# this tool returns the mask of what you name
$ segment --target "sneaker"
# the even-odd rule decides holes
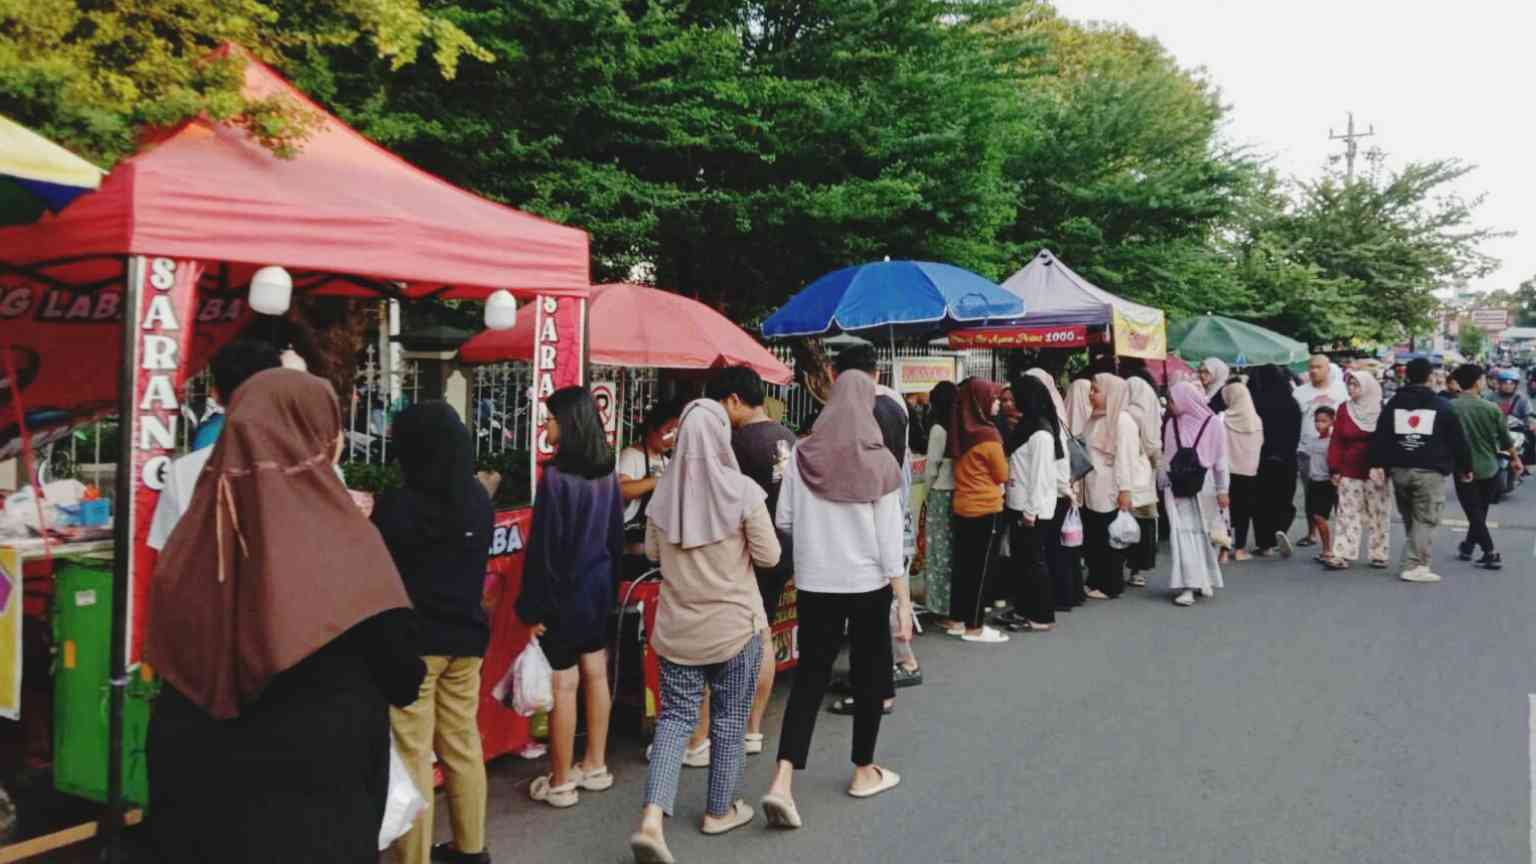
[[[1189,607],[1195,604],[1194,592],[1190,590],[1184,590],[1173,598],[1173,604],[1183,607]]]
[[[1502,558],[1500,553],[1496,552],[1487,552],[1477,562],[1477,566],[1492,570],[1498,570],[1502,568]]]
[[[1473,561],[1475,545],[1471,543],[1462,543],[1458,545],[1458,560],[1466,562]]]
[[[1400,575],[1400,579],[1404,581],[1418,583],[1437,583],[1441,581],[1441,576],[1430,571],[1427,567],[1420,566],[1406,570]]]
[[[1278,552],[1281,558],[1288,559],[1292,557],[1294,551],[1292,542],[1284,532],[1276,532],[1275,538]]]
[[[457,850],[451,842],[437,843],[431,847],[430,861],[445,864],[490,864],[492,859],[488,852],[468,853]]]

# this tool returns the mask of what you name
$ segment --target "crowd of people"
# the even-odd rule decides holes
[[[590,391],[574,386],[551,394],[544,432],[556,454],[541,472],[517,614],[537,637],[553,672],[549,771],[529,784],[532,799],[562,809],[615,785],[606,757],[611,698],[606,650],[618,579],[659,567],[662,580],[651,644],[661,661],[661,702],[638,826],[628,842],[638,862],[672,862],[665,831],[684,765],[709,769],[703,834],[724,834],[757,819],[740,788],[746,758],[766,751],[763,721],[775,670],[770,621],[791,578],[797,590],[799,660],[778,736],[773,779],[756,801],[769,827],[794,830],[805,824],[794,794],[829,688],[848,691],[832,708],[854,717],[847,794],[862,800],[894,789],[903,779],[876,759],[880,727],[900,688],[923,680],[914,651],[914,580],[939,629],[968,644],[998,645],[1021,633],[1052,633],[1063,614],[1146,585],[1165,535],[1171,559],[1165,587],[1174,605],[1190,607],[1224,587],[1222,567],[1316,545],[1321,566],[1343,571],[1364,551],[1372,568],[1390,568],[1389,507],[1394,498],[1408,530],[1398,574],[1405,582],[1436,582],[1431,545],[1451,477],[1470,526],[1459,557],[1501,566],[1486,520],[1501,456],[1523,470],[1501,406],[1483,397],[1484,370],[1468,364],[1452,373],[1453,401],[1432,390],[1429,362],[1408,363],[1405,382],[1387,402],[1375,377],[1314,357],[1302,382],[1271,365],[1235,372],[1213,357],[1160,393],[1144,373],[1100,371],[1068,381],[1035,367],[1002,385],[979,377],[934,387],[923,424],[879,378],[872,349],[844,351],[824,409],[801,437],[767,415],[763,381],[746,366],[717,370],[698,400],[654,407],[633,448],[612,452]],[[424,401],[397,417],[393,435],[404,482],[364,512],[335,471],[343,433],[337,399],[326,381],[282,364],[270,347],[237,341],[214,359],[215,385],[230,405],[216,444],[182,458],[150,541],[161,549],[146,656],[165,682],[149,734],[152,829],[164,861],[374,861],[392,744],[430,803],[434,753],[444,776],[453,840],[433,846],[433,807],[393,847],[401,862],[485,862],[486,779],[475,717],[488,628],[480,597],[492,520],[489,498],[474,473],[470,435],[448,404]],[[924,506],[911,513],[912,441],[926,442]],[[1298,482],[1303,485],[1306,533],[1291,541]],[[850,673],[836,681],[833,664],[847,643]],[[578,714],[585,719],[585,751],[576,759]]]

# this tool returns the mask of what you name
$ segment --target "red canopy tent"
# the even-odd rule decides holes
[[[552,335],[536,369],[542,393],[581,381],[581,347],[590,274],[586,233],[554,224],[478,197],[419,170],[362,137],[236,46],[226,46],[216,54],[244,57],[246,95],[291,100],[318,116],[318,124],[294,158],[277,158],[240,127],[198,119],[158,133],[108,175],[98,190],[32,225],[0,231],[0,452],[29,414],[61,428],[117,410],[123,422],[117,472],[111,661],[108,811],[104,827],[112,847],[121,821],[122,711],[127,664],[153,559],[143,542],[174,445],[183,383],[245,320],[245,286],[258,266],[279,265],[291,270],[295,291],[383,298],[484,298],[500,288],[537,300],[529,317]],[[487,656],[487,679],[496,680],[492,660],[504,669],[511,656]]]
[[[787,385],[794,377],[791,370],[751,336],[720,313],[695,300],[668,291],[632,284],[593,285],[590,302],[591,322],[587,345],[591,364],[622,367],[701,370],[742,363],[755,369],[768,382]],[[462,346],[459,353],[464,362],[477,363],[530,359],[534,356],[535,322],[526,315],[511,330],[481,332]]]

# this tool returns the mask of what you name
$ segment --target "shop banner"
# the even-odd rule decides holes
[[[0,349],[11,353],[18,381],[0,383],[0,461],[17,456],[21,449],[18,405],[24,410],[35,448],[66,435],[73,428],[117,412],[125,261],[143,260],[107,257],[23,267],[0,276]],[[205,276],[194,321],[182,320],[182,368],[200,370],[216,350],[235,335],[248,318],[244,293],[220,294],[216,275]]]
[[[903,395],[911,393],[927,394],[939,383],[945,381],[958,382],[958,366],[956,357],[936,356],[926,357],[901,357],[895,358],[893,367],[894,389]]]
[[[133,443],[132,485],[134,492],[127,507],[118,501],[114,517],[132,520],[132,553],[128,599],[127,655],[130,666],[140,661],[149,588],[155,562],[155,553],[147,544],[150,523],[176,451],[185,379],[193,367],[188,360],[198,282],[204,269],[200,262],[138,257],[130,259],[129,280],[137,280],[138,290],[129,294],[140,299],[135,351],[137,372],[131,426],[124,426]]]
[[[554,454],[554,448],[547,442],[544,427],[548,414],[545,401],[555,390],[583,383],[583,377],[586,300],[576,298],[558,298],[540,295],[534,299],[535,329],[533,364],[533,433],[535,444],[530,448],[533,490],[536,495],[540,466]]]
[[[0,546],[0,716],[14,721],[20,718],[22,672],[22,617],[23,567],[20,553],[14,548]]]
[[[951,332],[948,336],[950,348],[1013,349],[1081,348],[1090,344],[1106,341],[1106,336],[1102,331],[1090,332],[1088,325],[1059,325],[1042,327],[1030,326],[1013,326],[970,328]]]
[[[1138,320],[1129,317],[1115,307],[1112,318],[1112,328],[1114,335],[1115,355],[1122,357],[1130,357],[1163,361],[1167,353],[1165,318],[1161,313]]]
[[[516,616],[515,603],[521,590],[526,544],[532,521],[532,508],[521,508],[496,512],[482,600],[492,634],[482,663],[478,722],[486,761],[507,753],[520,750],[530,742],[529,719],[502,705],[490,693],[505,676],[529,640],[528,628]]]

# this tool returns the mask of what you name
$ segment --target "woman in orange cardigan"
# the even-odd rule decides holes
[[[985,583],[995,550],[1003,507],[1003,485],[1008,479],[1007,459],[999,432],[991,420],[998,408],[998,385],[974,377],[962,383],[957,397],[948,445],[954,473],[952,547],[953,551],[951,612],[963,625],[948,632],[970,642],[999,643],[1008,641],[1009,636],[983,624]]]

